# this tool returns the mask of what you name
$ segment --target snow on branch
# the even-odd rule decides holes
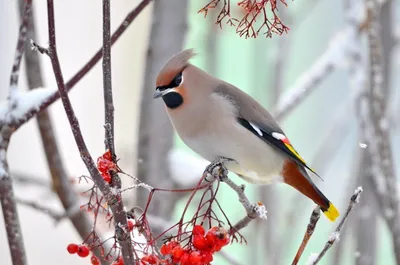
[[[53,88],[38,88],[31,91],[26,92],[16,91],[13,92],[13,96],[7,101],[0,103],[0,123],[13,124],[18,124],[22,121],[24,121],[27,114],[28,113],[33,111],[38,112],[43,104],[47,101],[49,97],[57,92],[57,90]]]
[[[349,27],[344,30],[336,34],[332,39],[326,51],[298,78],[292,86],[287,89],[278,102],[274,113],[274,117],[279,120],[281,120],[286,116],[308,96],[315,90],[322,81],[326,78],[336,69],[346,65],[346,61],[351,57],[354,50],[354,37],[359,33],[351,27]]]
[[[287,89],[285,93],[282,94],[273,113],[276,119],[281,120],[286,117],[289,113],[309,96],[318,86],[326,78],[336,69],[348,66],[348,62],[358,55],[359,46],[357,42],[357,37],[361,31],[365,30],[365,24],[366,18],[364,9],[362,5],[355,5],[346,15],[351,22],[341,31],[335,34],[331,40],[326,50],[295,82],[292,86]]]
[[[323,249],[320,253],[317,254],[313,253],[309,259],[307,265],[316,265],[323,257],[326,253],[332,246],[335,242],[339,241],[340,237],[340,233],[342,228],[350,213],[353,209],[356,204],[359,203],[360,196],[363,191],[362,187],[358,187],[354,192],[354,193],[350,199],[350,201],[347,209],[344,215],[334,232],[329,236],[328,240]]]

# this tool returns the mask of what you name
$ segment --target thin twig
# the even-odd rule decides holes
[[[232,180],[227,177],[226,176],[223,180],[224,184],[225,183],[237,193],[240,202],[246,211],[247,215],[246,217],[241,220],[235,225],[233,226],[233,230],[232,232],[238,231],[247,226],[250,222],[256,218],[259,218],[265,220],[267,219],[267,212],[264,205],[260,203],[255,204],[250,202],[245,193],[245,186],[243,185],[239,185],[235,184]]]
[[[56,48],[56,39],[54,15],[54,4],[53,0],[47,0],[49,43],[49,53],[60,96],[74,137],[82,159],[86,166],[92,178],[105,197],[113,213],[116,226],[116,228],[127,227],[127,219],[122,200],[118,200],[100,174],[88,150],[85,142],[83,138],[79,123],[76,117],[69,98],[68,93],[61,70]],[[129,234],[123,229],[118,229],[118,240],[121,247],[122,256],[126,265],[134,265],[134,251],[132,247],[131,238]],[[124,230],[122,234],[120,230]]]
[[[50,208],[44,206],[40,203],[34,202],[36,201],[31,201],[20,198],[15,198],[16,202],[20,205],[26,206],[35,210],[43,213],[47,215],[54,220],[56,224],[60,222],[62,219],[67,218],[73,215],[78,213],[80,211],[79,206],[75,207],[75,211],[71,211],[70,213],[59,213]]]
[[[105,112],[105,143],[106,147],[110,152],[112,156],[114,162],[116,162],[115,146],[114,141],[114,109],[112,87],[111,59],[111,48],[110,25],[110,0],[103,0],[103,47],[102,52],[103,62],[102,66],[103,78],[104,102]]]
[[[19,73],[22,56],[24,52],[24,45],[26,40],[27,34],[27,32],[28,22],[31,15],[31,0],[27,1],[26,2],[25,7],[23,13],[21,24],[19,30],[17,45],[15,53],[14,62],[12,69],[12,71],[10,77],[10,99],[12,102],[12,97],[16,92],[18,85]]]
[[[49,181],[42,180],[42,179],[33,175],[29,175],[24,173],[11,172],[10,174],[14,177],[13,178],[14,183],[19,184],[21,184],[21,186],[34,186],[47,189],[50,190],[51,188]]]
[[[339,240],[340,233],[342,228],[350,213],[354,207],[359,201],[360,195],[363,191],[362,187],[358,187],[355,191],[350,200],[350,202],[345,214],[335,230],[331,235],[328,240],[323,249],[318,255],[315,259],[310,265],[316,265],[323,257],[335,242]]]
[[[311,215],[309,224],[308,225],[301,244],[292,263],[292,265],[297,265],[314,231],[318,222],[320,218],[320,210],[321,210],[319,206],[317,206],[313,211]]]

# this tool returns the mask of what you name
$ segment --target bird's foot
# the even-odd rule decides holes
[[[203,176],[205,176],[205,181],[210,182],[214,181],[216,178],[222,181],[227,178],[228,174],[228,171],[224,164],[224,163],[229,162],[233,162],[236,160],[224,157],[219,157],[210,163],[206,168],[203,173]]]

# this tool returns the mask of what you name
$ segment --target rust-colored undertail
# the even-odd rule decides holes
[[[293,187],[306,196],[312,200],[321,207],[321,209],[330,221],[334,221],[339,216],[339,212],[335,207],[309,179],[305,170],[301,170],[298,165],[298,164],[290,160],[286,160],[283,167],[282,174],[285,183]]]

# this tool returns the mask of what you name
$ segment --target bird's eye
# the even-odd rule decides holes
[[[182,80],[182,73],[180,73],[174,78],[173,83],[176,85],[174,86],[179,86],[181,84]]]

